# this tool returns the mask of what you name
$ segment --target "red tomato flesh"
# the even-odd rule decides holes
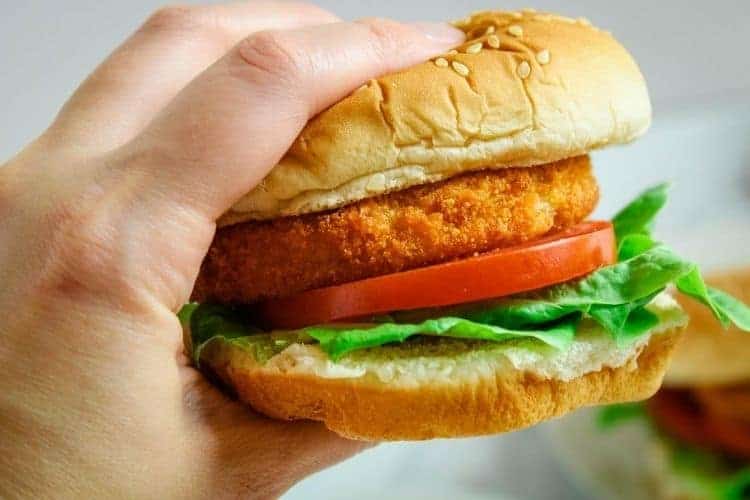
[[[616,261],[616,246],[614,233],[611,223],[602,221],[585,222],[543,239],[458,260],[308,291],[286,298],[266,301],[258,304],[258,313],[263,321],[273,328],[291,329],[395,311],[445,306],[502,297],[547,287],[583,276]]]
[[[712,414],[709,410],[690,398],[689,392],[662,389],[648,404],[649,413],[658,426],[669,435],[678,440],[692,445],[696,447],[728,454],[728,455],[746,460],[750,459],[750,424],[741,421]]]

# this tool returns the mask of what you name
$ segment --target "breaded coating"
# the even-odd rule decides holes
[[[480,171],[459,176],[438,183],[423,185],[361,201],[332,211],[265,221],[253,221],[219,229],[201,269],[193,294],[196,301],[243,304],[287,296],[307,290],[438,263],[535,239],[578,223],[589,215],[598,201],[598,190],[588,155],[540,166]]]

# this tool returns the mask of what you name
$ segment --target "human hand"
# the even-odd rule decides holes
[[[186,301],[215,230],[215,220],[241,196],[252,188],[281,157],[308,119],[369,79],[439,54],[461,41],[461,33],[440,24],[405,25],[381,19],[346,23],[315,7],[294,3],[257,2],[205,7],[174,8],[158,11],[86,80],[45,133],[0,170],[0,367],[0,497],[168,497],[275,496],[308,474],[358,452],[364,445],[340,438],[316,423],[282,423],[260,417],[218,392],[189,367],[181,351],[181,328],[174,312]]]

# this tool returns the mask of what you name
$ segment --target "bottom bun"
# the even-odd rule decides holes
[[[649,397],[658,389],[684,322],[676,319],[634,347],[624,359],[612,361],[616,367],[600,364],[579,375],[542,375],[539,370],[519,369],[519,356],[514,352],[512,363],[496,361],[503,356],[512,357],[494,347],[457,341],[450,344],[448,339],[428,340],[423,344],[382,347],[365,352],[367,371],[344,367],[326,359],[322,366],[314,354],[318,346],[296,344],[307,354],[295,356],[294,361],[258,363],[249,350],[231,342],[213,342],[205,347],[200,368],[212,373],[232,388],[240,399],[267,416],[285,420],[306,419],[322,421],[328,428],[345,437],[364,440],[417,440],[490,434],[520,429],[584,406],[639,400]],[[565,356],[596,361],[597,352],[581,349]],[[607,357],[615,350],[610,340],[597,340],[591,344],[609,344]],[[373,374],[373,365],[378,369],[388,366],[391,375]],[[446,345],[461,345],[461,353],[445,352]],[[410,348],[416,355],[405,354]],[[526,352],[524,362],[531,356]]]

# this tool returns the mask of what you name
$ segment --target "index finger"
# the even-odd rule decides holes
[[[284,31],[262,32],[246,39],[189,85],[123,153],[141,158],[159,158],[158,164],[142,167],[148,171],[146,188],[162,194],[168,193],[171,200],[201,211],[207,218],[215,219],[255,185],[282,157],[308,120],[370,79],[422,62],[459,44],[463,39],[463,33],[446,25],[408,25],[386,20],[371,20],[366,22],[342,23]]]
[[[339,19],[333,14],[310,4],[299,2],[260,1],[202,6],[187,6],[169,7],[158,10],[129,38],[105,60],[81,86],[64,107],[48,135],[61,144],[76,144],[76,147],[95,152],[101,152],[116,148],[131,139],[186,85],[197,75],[221,57],[240,40],[255,32],[270,29],[292,29],[304,26],[335,22]]]

